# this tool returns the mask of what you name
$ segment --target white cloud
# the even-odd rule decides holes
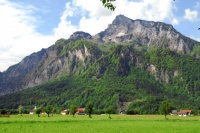
[[[70,17],[74,15],[74,14],[77,10],[74,6],[73,8],[70,2],[68,2],[67,4],[66,2],[65,8],[66,8],[61,17],[60,18],[60,24],[59,22],[58,27],[54,29],[54,33],[57,39],[58,38],[68,38],[71,34],[77,30],[77,27],[71,24],[71,21],[69,21],[68,22],[67,17]]]
[[[113,12],[112,12],[102,6],[102,4],[100,0],[99,1],[93,0],[73,0],[73,5],[80,8],[82,10],[80,11],[88,12],[90,17],[92,18],[97,17],[97,18],[107,16],[109,16],[115,13]]]
[[[178,25],[179,23],[179,21],[175,18],[173,19],[172,20],[172,24],[174,25]]]
[[[74,31],[79,30],[83,31],[88,32],[93,35],[107,28],[108,24],[112,23],[113,19],[117,16],[116,15],[122,14],[132,19],[141,19],[155,21],[171,21],[172,24],[177,25],[179,24],[178,20],[175,17],[173,13],[174,6],[172,0],[167,0],[163,1],[157,0],[150,0],[152,1],[147,0],[137,1],[137,2],[126,0],[118,0],[115,2],[116,8],[117,9],[113,12],[103,7],[101,1],[89,0],[73,0],[72,3],[67,3],[66,5],[66,9],[62,17],[62,18],[66,18],[62,20],[61,21],[59,25],[56,29],[55,28],[56,34],[61,35],[65,37],[69,36]],[[70,12],[74,12],[70,15],[72,16],[75,14],[79,13],[82,17],[79,22],[79,26],[75,26],[70,22],[72,21],[68,21],[68,17]],[[67,29],[65,30],[62,29]]]
[[[1,9],[0,16],[0,37],[0,61],[1,59],[0,67],[0,71],[6,70],[8,67],[19,62],[24,57],[34,52],[41,50],[41,48],[45,48],[51,45],[55,42],[55,38],[52,36],[45,36],[35,31],[37,21],[37,17],[32,17],[32,14],[36,8],[32,6],[24,6],[4,0],[0,0],[0,11]]]
[[[192,35],[192,36],[189,37],[193,39],[200,42],[200,37],[197,37]]]
[[[162,21],[166,19],[170,19],[173,18],[172,7],[172,2],[169,0],[162,1],[158,0],[143,0],[139,2],[135,2],[126,0],[120,0],[116,2],[116,7],[117,5],[116,11],[119,13],[123,13],[124,15],[129,17],[133,19],[142,19],[147,20]]]
[[[185,13],[184,18],[190,21],[194,21],[198,20],[198,12],[196,10],[192,11],[189,9],[185,9]]]

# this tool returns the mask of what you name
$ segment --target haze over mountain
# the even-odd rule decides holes
[[[157,22],[141,20],[132,20],[122,15],[118,15],[108,27],[107,29],[93,36],[80,30],[72,34],[69,39],[61,39],[55,42],[55,44],[48,48],[32,54],[26,57],[21,61],[4,72],[0,73],[0,95],[9,94],[40,85],[50,83],[66,75],[64,79],[68,80],[73,77],[88,78],[87,83],[91,79],[92,80],[97,79],[97,81],[102,82],[109,77],[111,81],[110,84],[114,80],[118,81],[119,79],[123,80],[132,75],[137,70],[139,72],[135,76],[139,76],[142,81],[138,81],[137,78],[132,79],[132,84],[138,89],[142,89],[147,90],[153,94],[165,96],[163,88],[168,85],[178,88],[178,92],[183,91],[193,94],[199,94],[200,80],[199,75],[192,75],[199,67],[200,43],[183,35],[174,29],[172,25],[166,24],[161,22]],[[57,88],[69,87],[69,88],[60,92],[69,91],[76,87],[78,84],[76,80],[71,83],[65,83],[61,80],[62,84],[58,82]],[[134,95],[135,91],[126,89],[122,92],[127,92],[124,101],[134,101],[129,95]],[[194,63],[195,69],[189,70],[188,66],[186,66]],[[110,89],[114,92],[118,93],[113,95],[115,98],[121,94],[116,90]],[[120,78],[118,79],[107,76],[110,74]],[[146,78],[141,77],[143,74],[150,78],[148,82]],[[190,79],[187,77],[190,70],[192,76]],[[131,84],[124,81],[123,86]],[[85,87],[92,86],[85,83]],[[170,96],[171,93],[167,92],[166,95]],[[103,86],[109,90],[109,86]],[[177,86],[182,83],[182,86],[178,87]],[[69,84],[73,84],[71,89]],[[93,86],[93,88],[98,88],[98,86]],[[186,57],[189,61],[185,61]],[[148,84],[140,84],[144,82]],[[191,80],[196,78],[196,81]],[[118,87],[122,86],[120,83]],[[53,90],[56,89],[49,87]]]

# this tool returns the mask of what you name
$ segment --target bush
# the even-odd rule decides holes
[[[1,114],[6,114],[7,113],[6,110],[1,110]]]
[[[127,110],[126,114],[133,115],[138,114],[138,112],[134,110]]]

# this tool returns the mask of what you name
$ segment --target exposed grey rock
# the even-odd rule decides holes
[[[77,39],[92,39],[92,36],[88,33],[82,31],[78,31],[74,33],[70,36],[70,39],[74,38]]]
[[[19,63],[10,67],[4,72],[0,75],[1,82],[0,83],[0,95],[1,95],[14,92],[17,90],[21,90],[21,84],[22,80],[24,80],[25,75],[26,75],[33,70],[36,66],[41,60],[43,56],[46,52],[46,49],[42,49],[42,50],[36,53],[31,54],[31,55],[26,57]]]
[[[172,25],[166,24],[161,22],[157,22],[140,20],[132,20],[122,15],[118,15],[112,23],[112,24],[108,25],[107,29],[97,34],[93,37],[97,42],[105,43],[112,42],[119,43],[132,42],[137,44],[137,42],[139,46],[147,46],[147,48],[150,46],[155,46],[161,48],[169,48],[174,51],[182,53],[188,53],[192,51],[195,45],[196,44],[200,43],[189,38],[184,36],[180,33],[175,30]]]

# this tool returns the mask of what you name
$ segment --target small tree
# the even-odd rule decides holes
[[[111,114],[115,113],[114,112],[114,110],[112,106],[108,106],[110,107],[106,108],[105,112],[110,115],[109,116],[108,118],[111,119],[110,113]]]
[[[45,108],[45,111],[48,115],[49,118],[49,114],[52,112],[53,108],[51,105],[49,105]]]
[[[21,105],[18,107],[18,111],[21,116],[22,116],[23,106]]]
[[[40,117],[40,114],[42,110],[39,108],[35,110],[35,113],[39,115],[37,116]]]
[[[75,105],[71,105],[69,111],[73,116],[74,118],[74,116],[77,111],[77,106]]]
[[[159,109],[160,113],[163,114],[164,114],[165,118],[166,120],[167,118],[166,119],[167,114],[169,114],[173,108],[170,102],[166,101],[163,101],[160,106]]]
[[[90,101],[86,106],[85,111],[87,114],[88,112],[89,118],[92,118],[91,115],[93,113],[94,109],[93,110],[93,105]]]

